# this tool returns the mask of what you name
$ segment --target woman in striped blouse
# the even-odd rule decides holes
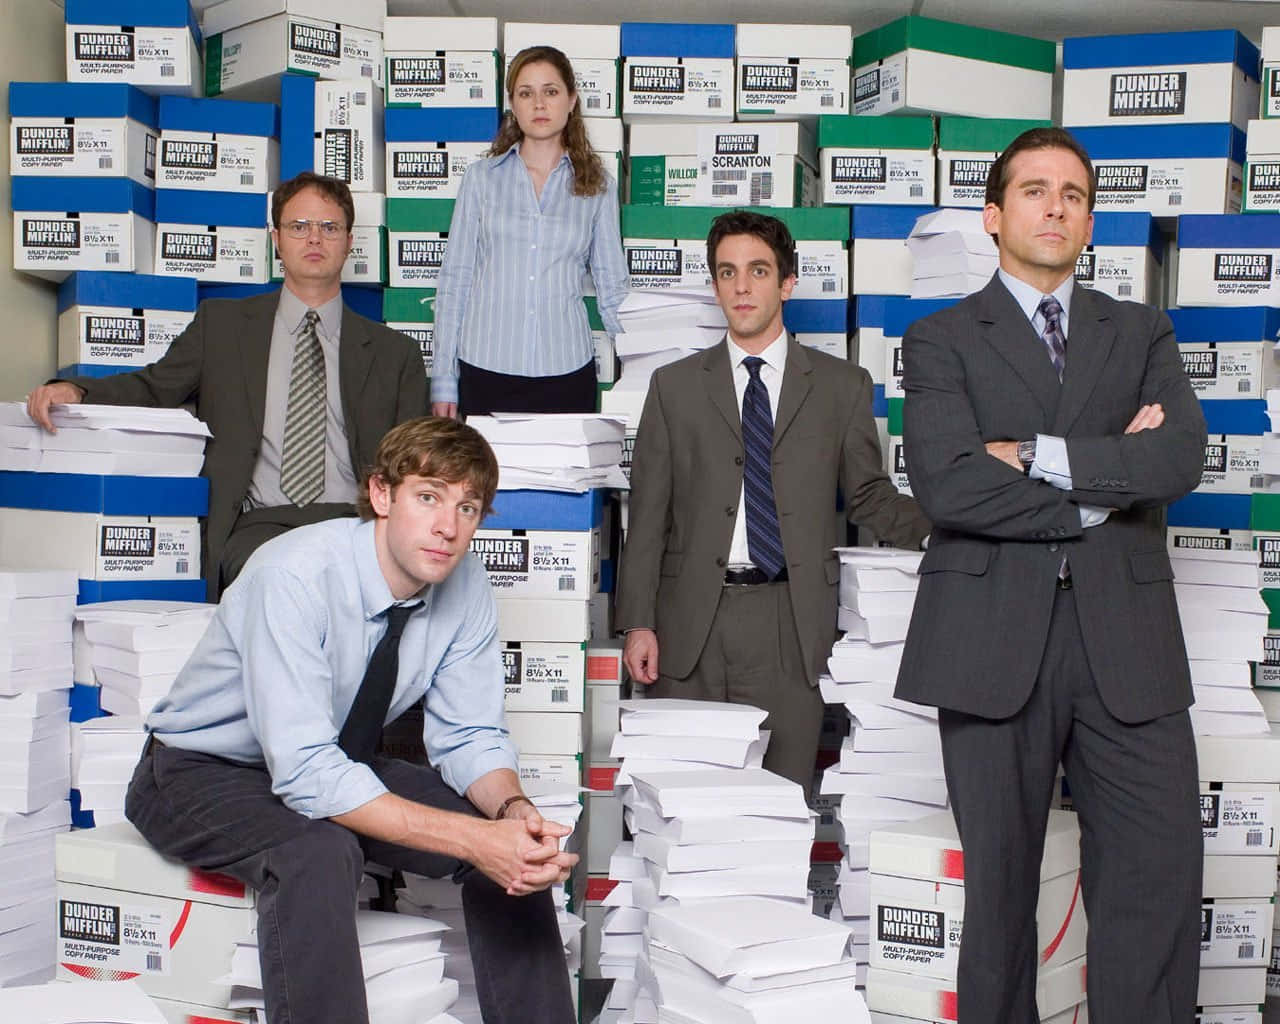
[[[538,46],[522,50],[512,61],[505,81],[511,106],[487,155],[466,168],[455,207],[437,294],[431,403],[436,416],[480,415],[495,412],[594,412],[597,404],[597,378],[593,342],[583,301],[583,274],[591,272],[603,325],[611,335],[621,330],[616,313],[629,285],[620,236],[617,186],[588,142],[569,59],[554,47]]]

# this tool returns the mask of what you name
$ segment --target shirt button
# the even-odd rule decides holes
[[[736,508],[733,506],[727,506],[725,510],[727,516],[733,517],[736,513]]]
[[[744,464],[744,460],[743,456],[736,456],[734,460],[735,464],[736,465],[740,466]]]
[[[536,278],[532,275],[530,275],[529,278],[530,281],[534,281],[535,279]]]
[[[1053,542],[1048,545],[1048,550],[1051,552],[1056,552],[1060,550],[1060,546],[1057,542]]]

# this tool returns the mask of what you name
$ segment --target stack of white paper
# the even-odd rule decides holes
[[[967,295],[980,290],[988,283],[999,265],[998,251],[991,237],[982,226],[982,210],[942,209],[920,217],[916,222],[906,242],[913,259],[911,298],[928,298]]]
[[[496,413],[490,416],[472,416],[467,422],[482,434],[493,449],[500,466],[500,489],[532,489],[580,493],[593,488],[626,488],[627,484],[621,469],[625,423],[618,417],[593,414],[542,414]]]
[[[0,987],[44,981],[52,977],[56,960],[55,909],[54,836],[70,827],[70,805],[63,797],[34,812],[26,814],[0,812]],[[0,1019],[13,1020],[30,1019],[0,1014]]]
[[[458,982],[444,976],[445,954],[442,949],[442,937],[448,925],[421,917],[362,910],[357,912],[357,928],[371,1024],[444,1024],[449,1018],[445,1014],[458,998]],[[226,980],[233,988],[229,1002],[232,1009],[265,1008],[257,944],[239,943],[233,955],[230,974]]]
[[[51,417],[58,433],[47,433],[27,416],[24,402],[0,403],[0,470],[87,474],[179,477],[199,475],[203,463],[205,439],[211,435],[206,426],[186,410],[90,405],[52,406]]]
[[[167,1018],[135,982],[78,981],[74,984],[57,982],[4,989],[0,989],[0,1019],[25,1024],[166,1024]]]
[[[1252,689],[1252,672],[1249,663],[1265,661],[1264,645],[1269,611],[1259,592],[1258,551],[1180,549],[1170,555],[1175,577],[1174,589],[1188,656],[1195,701],[1191,709],[1193,729],[1200,735],[1237,735],[1268,732],[1266,713]]]
[[[73,724],[71,734],[71,786],[80,792],[81,808],[92,811],[94,826],[113,824],[124,820],[124,802],[128,786],[138,762],[146,739],[141,716],[113,715]]]

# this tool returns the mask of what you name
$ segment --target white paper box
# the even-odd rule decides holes
[[[1224,246],[1220,248],[1180,248],[1178,252],[1176,302],[1183,306],[1280,306],[1280,248],[1270,249],[1263,248],[1235,249]]]
[[[660,121],[693,119],[706,121],[733,120],[734,64],[732,58],[683,58],[672,56],[627,57],[623,62],[622,118],[629,123],[644,120]]]
[[[118,25],[66,24],[66,77],[69,82],[126,82],[140,87],[153,94],[166,93],[196,96],[202,94],[201,58],[189,27],[129,26],[129,31]]]
[[[912,290],[913,258],[903,239],[859,238],[850,242],[850,295],[891,295],[908,296]]]
[[[1276,362],[1275,342],[1179,343],[1179,352],[1189,379],[1199,398],[1263,398],[1268,390],[1280,384],[1280,367]]]
[[[1261,437],[1246,435],[1210,435],[1206,444],[1204,468],[1200,485],[1196,488],[1196,492],[1246,494],[1261,486],[1259,475],[1261,471]]]
[[[1272,119],[1260,120],[1249,120],[1246,138],[1246,156],[1243,211],[1280,211],[1280,123]],[[1268,73],[1272,83],[1279,81],[1272,70]]]
[[[0,562],[10,567],[36,569],[53,567],[75,571],[80,579],[101,580],[163,580],[197,579],[200,575],[200,527],[197,519],[184,517],[119,517],[3,507],[0,511]]]
[[[1250,551],[1253,547],[1253,533],[1248,530],[1218,530],[1204,527],[1167,527],[1166,531],[1168,546],[1171,554],[1182,553],[1188,551]]]
[[[564,643],[583,643],[590,639],[587,600],[548,600],[536,598],[500,597],[496,601],[498,613],[498,636],[500,640],[536,641]]]
[[[386,142],[386,175],[387,195],[394,197],[440,198],[456,198],[465,169],[489,150],[490,142],[465,142],[454,141],[438,143],[414,142]]]
[[[541,712],[507,711],[506,724],[516,749],[523,754],[562,756],[580,756],[585,748],[583,715],[579,712]]]
[[[1201,967],[1232,967],[1265,966],[1269,961],[1274,905],[1269,897],[1265,900],[1219,900],[1206,902],[1201,909]]]
[[[194,316],[194,312],[144,309],[136,311],[128,308],[75,305],[63,311],[58,317],[58,366],[65,366],[83,363],[138,368],[155,361],[165,353],[174,339],[188,326]]]
[[[936,177],[939,207],[982,208],[985,204],[985,186],[988,173],[998,154],[994,153],[961,151],[945,151],[940,149],[937,153],[937,166]]]
[[[1162,281],[1162,266],[1148,246],[1100,245],[1087,247],[1077,258],[1075,278],[1082,286],[1124,301],[1158,304]]]
[[[1261,1005],[1266,997],[1267,973],[1265,966],[1250,966],[1246,967],[1227,966],[1200,968],[1196,1000],[1197,1006],[1222,1005]]]
[[[848,56],[808,57],[764,56],[746,55],[741,50],[745,44],[740,34],[738,42],[737,109],[741,120],[769,118],[815,117],[825,114],[848,114],[850,99],[850,76]],[[850,30],[848,26],[821,26],[821,32],[837,41],[843,36],[851,52]]]
[[[447,247],[447,233],[428,231],[411,231],[389,228],[387,233],[389,258],[388,283],[390,287],[433,288],[437,286],[440,271]]]
[[[883,1013],[942,1024],[955,1024],[955,985],[939,979],[870,967],[867,974],[866,999],[868,1008],[874,1013]],[[1084,957],[1042,973],[1037,976],[1037,1005],[1041,1022],[1074,1021],[1070,1009],[1083,1003],[1086,993],[1086,967]]]
[[[1156,64],[1140,66],[1064,69],[1061,124],[1072,126],[1120,125],[1149,125],[1155,123],[1201,124],[1230,122],[1242,129],[1258,110],[1259,82],[1233,63],[1211,64]]]
[[[1280,811],[1280,787],[1251,786],[1243,783],[1232,783],[1213,790],[1206,784],[1202,784],[1200,797],[1201,819],[1206,855],[1257,855],[1263,857],[1273,856],[1280,847],[1280,833],[1277,829],[1277,815]]]
[[[477,530],[471,542],[471,549],[484,563],[495,596],[582,601],[599,588],[600,532],[598,528],[590,531],[565,531]]]
[[[72,272],[82,270],[124,271],[147,274],[152,272],[155,242],[155,224],[132,212],[105,213],[83,212],[74,217],[59,211],[15,211],[13,215],[13,268],[59,282]]]
[[[932,150],[827,147],[823,149],[821,157],[822,203],[829,204],[869,203],[892,204],[932,204],[936,186],[936,163]]]
[[[580,758],[571,756],[553,756],[524,754],[519,757],[519,775],[522,788],[527,792],[540,792],[563,791],[567,788],[575,788],[582,785],[582,763]]]
[[[582,713],[585,709],[585,655],[583,646],[578,644],[513,643],[503,644],[502,655],[505,679],[505,709],[509,711]]]
[[[497,76],[498,26],[496,18],[420,17],[387,17],[383,27],[386,99],[388,105],[434,107],[493,107],[499,105],[502,85]]]
[[[279,145],[276,140],[259,136],[189,131],[166,130],[161,133],[155,185],[161,188],[195,188],[231,192],[267,192],[278,184]]]
[[[574,69],[575,89],[580,98],[582,114],[586,117],[616,117],[619,113],[618,79],[620,56],[620,25],[570,24],[547,24],[508,22],[503,25],[504,82],[512,60],[521,50],[538,45],[551,45],[561,50],[569,59]]]
[[[156,182],[156,131],[130,118],[93,118],[13,117],[10,122],[10,175],[25,175],[95,177],[114,177],[125,176],[152,188]]]
[[[1200,778],[1205,781],[1225,782],[1280,783],[1280,732],[1274,726],[1270,735],[1242,737],[1195,737]]]
[[[161,223],[156,225],[155,240],[155,274],[165,276],[194,277],[197,281],[262,284],[269,280],[269,230],[265,227],[209,226],[191,224]]]
[[[1053,73],[946,54],[935,51],[909,48],[878,62],[853,68],[853,110],[854,114],[932,113],[991,118],[1049,119],[1052,103]]]
[[[345,79],[340,81],[319,81],[315,87],[315,129],[314,166],[317,172],[337,178],[347,183],[353,192],[384,192],[385,144],[383,130],[383,101],[381,91],[366,80]]]
[[[1204,856],[1203,867],[1202,896],[1205,900],[1273,898],[1277,880],[1272,856],[1227,855],[1213,854]]]

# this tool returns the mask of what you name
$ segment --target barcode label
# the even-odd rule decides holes
[[[362,64],[360,74],[363,77],[371,78],[374,70],[371,64]]]
[[[748,176],[748,171],[741,169],[720,169],[712,172],[712,181],[746,181]]]
[[[824,293],[829,292],[835,292],[837,284],[835,280],[824,280],[822,283],[822,290]]]
[[[709,96],[707,99],[707,105],[709,109],[720,109],[722,105],[721,97],[717,96]]]
[[[894,89],[891,93],[891,102],[898,102],[900,97],[900,89]]]
[[[113,158],[110,156],[100,156],[98,162],[99,169],[110,169],[113,165]]]
[[[909,196],[913,198],[923,197],[923,184],[912,184],[909,189]]]
[[[587,98],[586,105],[587,109],[599,109],[602,105],[601,98],[597,96],[589,96]]]
[[[1169,195],[1168,204],[1170,206],[1181,206],[1182,202],[1182,195],[1179,193],[1172,193]]]
[[[364,106],[368,105],[368,94],[360,91],[353,94],[353,106]]]
[[[713,183],[712,188],[712,193],[713,197],[732,197],[737,195],[737,187],[733,184],[719,184]]]
[[[773,172],[764,172],[757,174],[753,174],[751,178],[749,205],[755,206],[773,198]]]
[[[240,184],[243,186],[250,186],[254,184],[255,176],[253,172],[243,172],[240,177]]]
[[[819,102],[820,107],[834,107],[834,95],[822,95]]]
[[[145,970],[151,972],[159,972],[163,971],[163,960],[161,955],[152,953],[147,953],[145,957]]]
[[[175,561],[175,573],[181,575],[186,574],[189,570],[189,560],[185,559],[180,559]]]
[[[1239,392],[1247,394],[1252,392],[1251,382],[1247,380],[1238,381],[1237,387]]]
[[[369,265],[367,261],[358,261],[353,264],[353,270],[356,275],[360,276],[368,274],[369,270]]]
[[[823,825],[833,825],[835,820],[834,812],[830,811],[826,811],[821,813],[819,817],[819,823]]]
[[[121,253],[117,251],[109,251],[104,254],[104,264],[119,264],[121,261]]]
[[[160,77],[164,78],[175,77],[176,73],[176,66],[172,64],[164,64],[160,66]]]
[[[1117,294],[1120,296],[1130,296],[1133,290],[1131,285],[1126,283],[1122,283],[1117,286]]]
[[[471,86],[469,89],[469,99],[479,99],[483,98],[484,90],[483,86]]]
[[[561,576],[558,580],[558,590],[562,592],[565,591],[574,591],[576,588],[576,582],[575,577],[571,576]]]
[[[1245,844],[1247,847],[1262,846],[1264,839],[1264,833],[1260,830],[1249,830],[1246,834]]]
[[[1241,943],[1238,949],[1238,959],[1243,960],[1249,960],[1255,958],[1255,945],[1251,942],[1247,943]]]
[[[250,265],[246,264],[239,267],[239,275],[242,277],[252,277],[254,274],[254,268]]]
[[[569,692],[567,687],[553,687],[551,690],[550,699],[553,704],[569,702]]]

